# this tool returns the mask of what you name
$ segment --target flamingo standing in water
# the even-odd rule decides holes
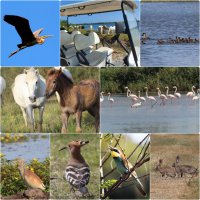
[[[130,107],[134,108],[137,108],[141,106],[142,106],[142,102],[139,102],[134,104]]]
[[[162,94],[159,88],[155,88],[158,90],[158,95],[161,100],[160,106],[161,104],[165,105],[165,102],[167,99],[166,95]]]
[[[112,107],[113,102],[114,104],[114,99],[110,97],[111,95],[110,91],[108,94],[108,101],[109,101]]]
[[[172,105],[172,100],[177,98],[175,97],[177,96],[170,94],[168,94],[169,88],[168,86],[164,87],[166,88],[166,96],[170,98],[171,99],[171,103]]]
[[[173,86],[174,90],[175,88],[174,94],[177,98],[181,98],[181,94],[179,93],[177,93],[177,86]]]
[[[150,100],[152,108],[157,102],[156,100],[155,97],[151,96],[148,96],[148,87],[145,87],[146,91],[146,97],[149,101]],[[154,102],[154,104],[151,103]]]
[[[192,89],[193,90],[189,92],[185,95],[188,97],[194,97],[195,95],[195,90],[194,92],[195,86],[193,84]]]
[[[200,98],[200,89],[197,90],[197,95],[192,98],[192,100],[199,100]]]
[[[131,90],[127,87],[124,88],[127,90],[127,97],[135,98],[139,98],[136,96],[138,95],[132,94]]]
[[[104,94],[103,90],[100,94],[100,102],[102,103],[104,100],[103,92]]]
[[[140,91],[138,91],[138,98],[142,101],[144,102],[145,101],[147,100],[145,98],[140,96]]]
[[[132,94],[131,92],[132,91],[128,89],[130,88],[126,87],[125,88],[127,91],[127,97],[130,97],[133,102],[133,103],[137,101],[138,99],[137,95]]]

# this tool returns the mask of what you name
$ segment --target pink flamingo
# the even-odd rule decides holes
[[[111,95],[110,91],[108,94],[108,101],[109,101],[112,107],[113,102],[114,104],[114,99],[110,97]]]
[[[192,98],[192,100],[199,100],[200,98],[200,89],[197,90],[197,95]]]
[[[166,92],[166,96],[170,98],[171,100],[171,105],[172,103],[172,99],[176,99],[176,96],[171,94],[168,94],[169,88],[168,86],[164,87],[167,89]]]
[[[177,87],[175,86],[172,87],[175,89],[174,94],[177,98],[181,98],[181,94],[179,93],[177,93]]]
[[[195,95],[195,90],[194,92],[195,86],[192,86],[192,91],[189,92],[185,95],[188,97],[194,97]]]
[[[138,99],[137,95],[132,94],[131,92],[132,91],[128,89],[130,88],[126,87],[125,88],[127,91],[127,97],[130,97],[133,102],[133,103],[137,101]]]
[[[147,100],[145,98],[140,96],[140,91],[138,91],[139,95],[138,93],[138,97],[141,101],[145,102]]]
[[[105,100],[104,99],[103,93],[104,94],[103,90],[100,94],[100,101],[101,103]]]
[[[130,107],[134,108],[137,108],[141,106],[142,106],[142,102],[139,102],[134,104]]]
[[[148,96],[148,87],[145,87],[146,91],[146,98],[151,102],[151,106],[153,107],[157,102],[155,98],[152,96]],[[154,103],[153,105],[152,103],[153,101]]]
[[[161,100],[160,106],[161,104],[165,105],[165,102],[167,99],[166,95],[162,94],[159,88],[155,88],[158,90],[158,95]]]

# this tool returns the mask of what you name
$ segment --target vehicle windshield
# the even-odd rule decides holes
[[[138,38],[140,37],[139,32],[139,23],[136,18],[136,16],[134,10],[130,7],[128,5],[124,4],[124,10],[127,18],[128,24],[131,34],[131,35],[134,45],[139,47],[140,45],[140,40]]]

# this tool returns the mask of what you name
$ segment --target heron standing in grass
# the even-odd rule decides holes
[[[18,49],[10,54],[9,57],[10,57],[22,50],[28,47],[33,46],[37,44],[42,44],[45,42],[45,38],[51,37],[53,35],[39,36],[39,35],[43,30],[43,28],[40,29],[34,32],[32,32],[29,24],[29,20],[26,19],[22,17],[13,15],[5,15],[4,17],[4,21],[13,26],[14,26],[17,32],[21,38],[22,42],[22,43],[17,45],[19,49]]]

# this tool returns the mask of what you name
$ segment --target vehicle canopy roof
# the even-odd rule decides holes
[[[121,3],[122,1],[126,1],[133,10],[137,7],[133,0],[92,0],[88,1],[77,3],[66,5],[61,6],[60,11],[60,15],[63,16],[74,16],[78,15],[91,14],[108,12],[117,11],[121,10]]]

